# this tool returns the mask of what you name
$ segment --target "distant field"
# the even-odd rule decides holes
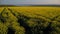
[[[13,11],[15,11],[23,14],[27,16],[34,17],[35,15],[39,17],[38,15],[41,14],[39,15],[45,16],[51,18],[59,14],[60,14],[60,7],[4,7],[0,7],[0,11],[4,9],[5,8],[8,10],[8,8],[12,10]]]
[[[0,7],[0,22],[1,26],[0,24],[0,30],[1,34],[10,34],[8,33],[13,34],[60,34],[60,7],[36,7],[38,6],[34,7],[30,6],[31,7],[27,6],[29,7],[25,6],[26,7],[22,6],[20,7]],[[10,32],[10,30],[11,30],[11,31]]]

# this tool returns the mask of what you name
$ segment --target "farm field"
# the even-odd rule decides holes
[[[30,6],[32,7],[27,6],[29,7],[25,6],[26,7],[22,6],[20,7],[0,7],[0,34],[60,34],[60,7],[36,7],[38,6],[34,7]]]

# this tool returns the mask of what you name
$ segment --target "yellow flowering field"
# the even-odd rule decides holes
[[[30,6],[31,7],[27,6],[22,6],[20,7],[0,7],[0,34],[60,34],[60,7],[36,7],[38,6],[34,7]]]

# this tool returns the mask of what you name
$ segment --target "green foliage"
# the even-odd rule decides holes
[[[60,10],[58,11],[58,10],[48,9],[48,10],[46,10],[44,9],[44,10],[42,10],[43,12],[41,12],[40,10],[37,10],[37,12],[34,12],[35,10],[34,11],[31,9],[31,12],[28,12],[28,10],[26,12],[24,10],[21,11],[21,10],[17,11],[15,9],[12,9],[12,8],[5,8],[1,11],[1,13],[0,13],[0,34],[60,34],[60,14],[58,12],[59,12]],[[46,11],[44,12],[44,11]],[[55,12],[54,12],[55,11]],[[57,13],[58,13],[58,14]],[[10,30],[9,30],[10,29]],[[13,33],[12,33],[13,32]]]

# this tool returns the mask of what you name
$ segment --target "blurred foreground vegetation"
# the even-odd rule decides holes
[[[0,7],[0,34],[60,34],[60,7]]]

